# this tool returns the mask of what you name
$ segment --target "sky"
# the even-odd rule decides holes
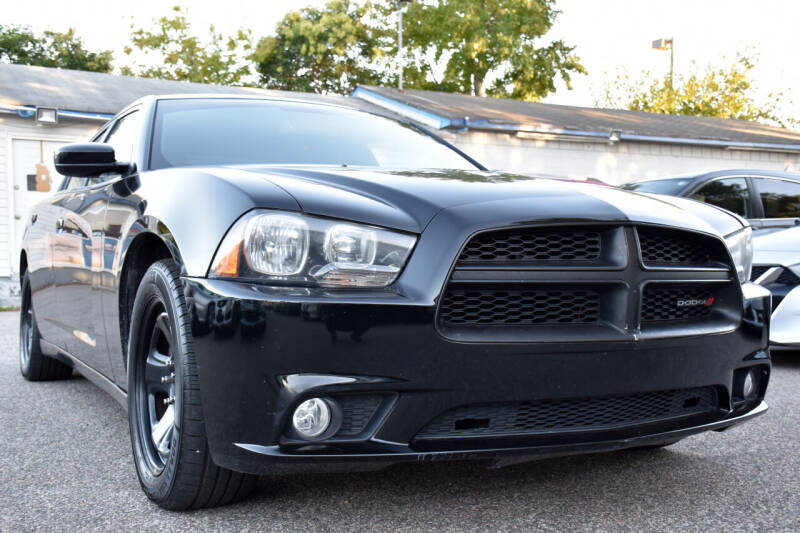
[[[759,96],[782,92],[792,102],[785,105],[784,113],[800,118],[800,95],[795,96],[800,80],[799,54],[800,0],[556,0],[561,13],[547,38],[561,39],[574,46],[589,74],[576,77],[571,91],[563,87],[544,101],[568,105],[593,106],[606,83],[621,71],[634,76],[646,69],[659,76],[669,71],[669,51],[651,50],[651,41],[660,38],[675,38],[675,74],[688,73],[695,61],[697,69],[726,60],[732,63],[738,51],[755,50],[760,57],[753,75]],[[169,12],[169,7],[179,1],[159,0],[28,0],[24,1],[4,0],[0,15],[0,24],[24,24],[38,31],[47,29],[61,31],[73,26],[90,49],[112,49],[117,59],[125,59],[122,48],[128,43],[131,24],[140,27]],[[179,3],[187,8],[194,29],[202,33],[212,24],[225,35],[240,28],[251,29],[256,37],[270,34],[286,12],[308,5],[322,6],[325,0],[224,0],[184,0]]]

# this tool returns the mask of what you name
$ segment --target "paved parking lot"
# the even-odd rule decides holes
[[[664,450],[622,452],[543,461],[488,471],[479,463],[407,464],[372,473],[263,478],[253,499],[241,504],[212,510],[178,514],[159,510],[140,493],[130,456],[129,434],[123,410],[108,396],[79,375],[65,382],[27,383],[18,375],[16,313],[0,313],[0,532],[69,530],[137,531],[396,530],[500,531],[511,530],[740,530],[800,531],[800,408],[796,399],[800,393],[800,354],[777,355],[769,394],[770,412],[755,421],[729,431],[692,437]]]

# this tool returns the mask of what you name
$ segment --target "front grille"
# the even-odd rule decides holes
[[[480,234],[469,241],[459,257],[459,263],[508,262],[538,263],[557,262],[587,262],[596,261],[600,258],[601,246],[601,234],[598,230],[563,228],[526,228],[497,231]]]
[[[691,321],[693,334],[716,333],[730,330],[738,326],[741,312],[741,292],[732,268],[730,255],[721,239],[696,232],[652,226],[577,225],[548,228],[512,228],[479,233],[466,243],[438,300],[437,329],[444,337],[461,342],[591,342],[636,339],[640,333],[651,338],[679,334]]]
[[[596,291],[571,288],[558,288],[522,289],[489,287],[481,288],[447,288],[439,312],[440,321],[446,325],[484,325],[488,326],[511,325],[586,324],[596,323],[599,319],[599,295]]]
[[[645,288],[643,295],[641,316],[643,322],[676,321],[707,318],[710,314],[714,303],[712,291],[702,287],[660,287],[656,285],[650,285]]]
[[[712,253],[718,251],[716,246],[710,248],[708,239],[701,236],[688,232],[657,228],[638,228],[638,234],[642,260],[645,265],[651,266],[664,265],[696,265],[701,266],[708,265],[719,258],[713,257]]]
[[[336,438],[343,437],[351,437],[356,436],[362,433],[373,418],[382,401],[383,397],[379,395],[371,394],[359,394],[355,395],[344,395],[335,397],[337,402],[341,409],[342,419],[341,425],[335,436]]]
[[[447,411],[433,420],[417,435],[415,439],[461,438],[509,435],[532,435],[557,432],[612,429],[714,412],[718,409],[719,401],[716,389],[712,387],[652,392],[613,397],[492,403],[463,406]]]

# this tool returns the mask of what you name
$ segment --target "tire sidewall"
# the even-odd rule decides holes
[[[30,378],[33,358],[40,355],[39,342],[39,335],[35,317],[35,312],[33,309],[32,294],[30,290],[30,281],[27,271],[23,277],[21,289],[22,295],[22,305],[20,311],[20,323],[19,334],[20,340],[19,351],[20,349],[19,358],[20,371],[24,377]],[[31,335],[32,340],[30,346],[27,347],[28,353],[27,360],[23,356],[23,352],[27,339],[23,337],[22,322],[25,318],[26,308],[31,308],[31,321],[28,327],[32,330]]]
[[[187,325],[182,322],[180,317],[187,315],[182,312],[183,300],[171,288],[173,275],[167,261],[161,261],[151,266],[145,274],[139,287],[133,306],[128,351],[128,412],[134,460],[140,482],[148,496],[155,500],[161,500],[167,497],[172,490],[176,480],[181,451],[181,434],[184,398],[183,384],[186,359],[185,345],[181,341],[189,331]],[[144,371],[141,359],[144,350],[149,346],[150,332],[145,330],[147,326],[147,312],[157,299],[161,301],[169,317],[171,338],[170,344],[175,376],[175,425],[172,436],[169,455],[162,470],[155,472],[142,446],[149,445],[150,435],[143,434],[137,417],[141,416],[139,409],[139,396],[141,392],[137,386],[138,372]]]

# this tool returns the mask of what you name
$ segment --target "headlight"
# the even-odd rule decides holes
[[[416,241],[416,236],[365,225],[278,211],[257,210],[249,213],[236,222],[223,241],[208,272],[210,277],[232,277],[311,286],[338,287],[384,287],[393,282],[404,266]]]
[[[752,240],[752,231],[749,226],[739,231],[726,237],[725,241],[733,259],[740,282],[743,283],[750,279],[752,268],[753,249]]]

